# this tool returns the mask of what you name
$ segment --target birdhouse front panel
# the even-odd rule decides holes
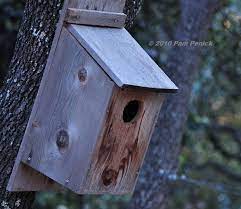
[[[165,95],[154,92],[150,93],[149,91],[145,90],[129,88],[123,90],[117,87],[114,92],[111,101],[108,111],[106,120],[103,125],[104,125],[103,130],[97,142],[90,166],[90,170],[88,171],[83,189],[83,193],[105,193],[120,194],[131,193],[134,188],[144,156],[149,144],[149,140]]]

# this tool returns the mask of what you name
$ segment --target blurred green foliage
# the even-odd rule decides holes
[[[180,158],[180,168],[179,173],[185,175],[198,181],[214,182],[218,185],[224,185],[223,192],[217,191],[205,184],[200,187],[187,183],[177,181],[173,182],[170,204],[170,209],[241,209],[241,92],[241,14],[241,0],[226,0],[224,8],[216,14],[209,32],[208,41],[213,41],[213,46],[204,48],[203,53],[204,58],[201,64],[201,70],[193,87],[193,91],[191,101],[191,108],[186,131],[183,138],[182,151]],[[171,47],[155,47],[149,45],[150,41],[155,41],[174,40],[174,31],[176,27],[180,13],[178,0],[146,0],[134,26],[131,32],[151,56],[158,62],[160,66],[165,66],[168,53]],[[34,208],[39,209],[75,209],[79,208],[88,209],[123,209],[131,197],[93,196],[86,196],[80,197],[68,192],[60,193],[38,193]],[[11,56],[16,35],[17,30],[23,9],[23,2],[12,0],[0,0],[0,46],[2,50],[0,52],[0,72],[4,72]],[[234,189],[239,189],[237,193],[238,194],[234,195]]]

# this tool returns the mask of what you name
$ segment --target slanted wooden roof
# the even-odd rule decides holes
[[[116,84],[120,87],[132,86],[159,90],[172,91],[176,91],[177,87],[151,58],[125,29],[107,28],[96,27],[80,25],[69,25],[69,30],[81,44],[96,61]]]

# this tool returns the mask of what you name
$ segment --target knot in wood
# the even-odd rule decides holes
[[[67,148],[69,144],[69,136],[67,132],[68,131],[63,130],[60,130],[57,134],[57,142],[56,140],[57,145],[60,149]]]
[[[102,180],[104,185],[107,186],[108,186],[116,182],[118,175],[118,174],[115,170],[111,169],[107,169],[103,172],[102,176]]]

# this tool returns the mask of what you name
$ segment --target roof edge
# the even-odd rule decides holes
[[[102,58],[92,48],[90,44],[80,35],[75,27],[79,25],[73,25],[71,24],[67,26],[68,31],[72,34],[72,35],[79,43],[89,54],[101,67],[103,70],[118,87],[123,88],[138,88],[147,89],[151,91],[156,91],[166,93],[174,93],[178,91],[178,88],[172,81],[163,71],[159,66],[158,66],[160,70],[163,75],[169,81],[166,83],[164,83],[162,87],[143,86],[136,84],[130,84],[127,82],[122,81],[120,77],[119,77],[110,70],[108,71],[109,66],[103,62]],[[124,29],[116,29],[114,30],[119,30],[123,32],[122,30],[126,30]],[[85,26],[88,27],[93,27],[98,28],[95,26]],[[150,57],[147,53],[146,54]],[[154,62],[151,58],[150,59]]]

